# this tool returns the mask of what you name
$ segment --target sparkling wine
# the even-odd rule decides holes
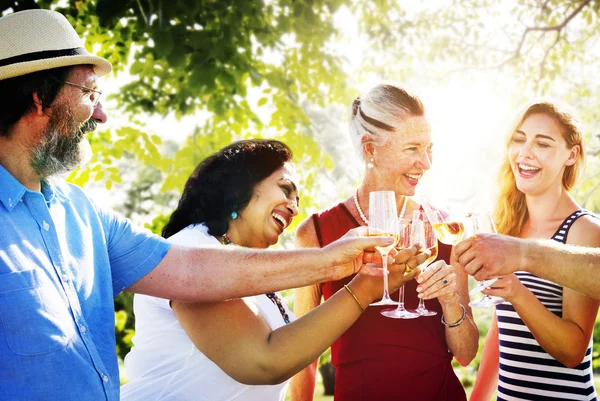
[[[443,243],[449,245],[453,245],[457,243],[461,240],[464,230],[464,225],[460,222],[445,222],[433,224],[432,226],[436,234],[438,239]]]
[[[368,233],[369,238],[370,237],[393,237],[395,241],[391,244],[387,246],[379,246],[375,248],[383,255],[389,253],[394,246],[398,243],[399,239],[399,234],[385,233]]]

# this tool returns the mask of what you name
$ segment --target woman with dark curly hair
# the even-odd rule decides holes
[[[313,312],[296,321],[277,292],[222,302],[197,304],[172,301],[141,295],[135,296],[136,333],[133,339],[135,346],[124,360],[131,382],[122,387],[122,397],[124,401],[141,400],[284,400],[287,380],[317,357],[359,317],[366,307],[381,294],[381,278],[357,275],[350,283]],[[201,162],[187,182],[180,202],[162,233],[173,243],[190,246],[208,245],[223,246],[234,245],[255,248],[266,248],[275,243],[297,214],[299,200],[296,175],[291,161],[292,153],[288,146],[276,140],[256,139],[233,143]],[[426,253],[409,259],[416,249],[409,249],[398,254],[390,269],[390,286],[395,289],[416,274],[404,275],[404,261],[416,266],[428,258]]]

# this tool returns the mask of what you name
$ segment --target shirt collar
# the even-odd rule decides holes
[[[12,211],[27,192],[35,192],[29,190],[14,177],[0,164],[0,202],[2,202],[8,211]],[[41,192],[47,203],[51,202],[54,198],[55,194],[55,189],[53,184],[46,180],[41,181]]]
[[[27,190],[25,186],[24,186],[15,178],[0,164],[0,200],[9,211],[11,211],[21,199]]]

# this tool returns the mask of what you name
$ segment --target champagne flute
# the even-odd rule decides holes
[[[391,299],[389,293],[387,259],[389,253],[399,240],[399,226],[395,196],[394,191],[374,191],[370,193],[369,213],[368,236],[391,236],[395,238],[395,242],[387,246],[376,247],[382,257],[383,277],[384,282],[383,295],[381,300],[371,304],[372,306],[387,305],[395,305],[398,303]]]
[[[480,233],[498,233],[492,217],[490,213],[473,213],[466,217],[466,232],[470,238],[470,236]],[[486,294],[481,299],[472,301],[468,305],[472,307],[489,307],[497,305],[505,301],[500,297],[492,297]],[[493,278],[491,279],[477,282],[477,286],[472,289],[468,294],[472,295],[480,292],[494,283],[498,278]]]
[[[437,238],[431,224],[427,218],[425,212],[416,209],[413,213],[413,218],[411,228],[411,246],[418,243],[430,252],[430,257],[425,262],[420,265],[423,271],[437,258],[438,252],[438,247]],[[437,314],[437,312],[428,310],[425,306],[423,298],[420,298],[418,308],[414,311],[421,316],[432,316]]]
[[[381,311],[381,314],[387,317],[398,319],[413,319],[419,317],[420,315],[414,311],[406,309],[404,305],[404,284],[399,291],[399,300],[397,308],[392,309],[388,309]],[[411,221],[408,219],[403,219],[399,221],[399,240],[396,248],[400,250],[407,247],[411,246]]]

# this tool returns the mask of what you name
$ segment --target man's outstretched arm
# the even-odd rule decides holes
[[[522,239],[498,234],[478,234],[457,245],[454,250],[459,262],[469,274],[473,275],[478,280],[482,280],[509,274],[519,270],[524,270],[543,278],[573,289],[586,295],[600,300],[600,248],[584,247],[569,245],[564,245],[551,240]]]
[[[392,242],[392,238],[376,237],[360,237],[361,232],[352,230],[346,236],[324,248],[272,251],[244,248],[232,246],[222,247],[188,248],[173,245],[157,267],[126,290],[184,302],[210,302],[305,286],[327,281],[336,280],[357,272],[373,274],[381,274],[379,269],[370,268],[364,264],[378,261],[379,253],[363,251],[378,246],[384,246]]]

